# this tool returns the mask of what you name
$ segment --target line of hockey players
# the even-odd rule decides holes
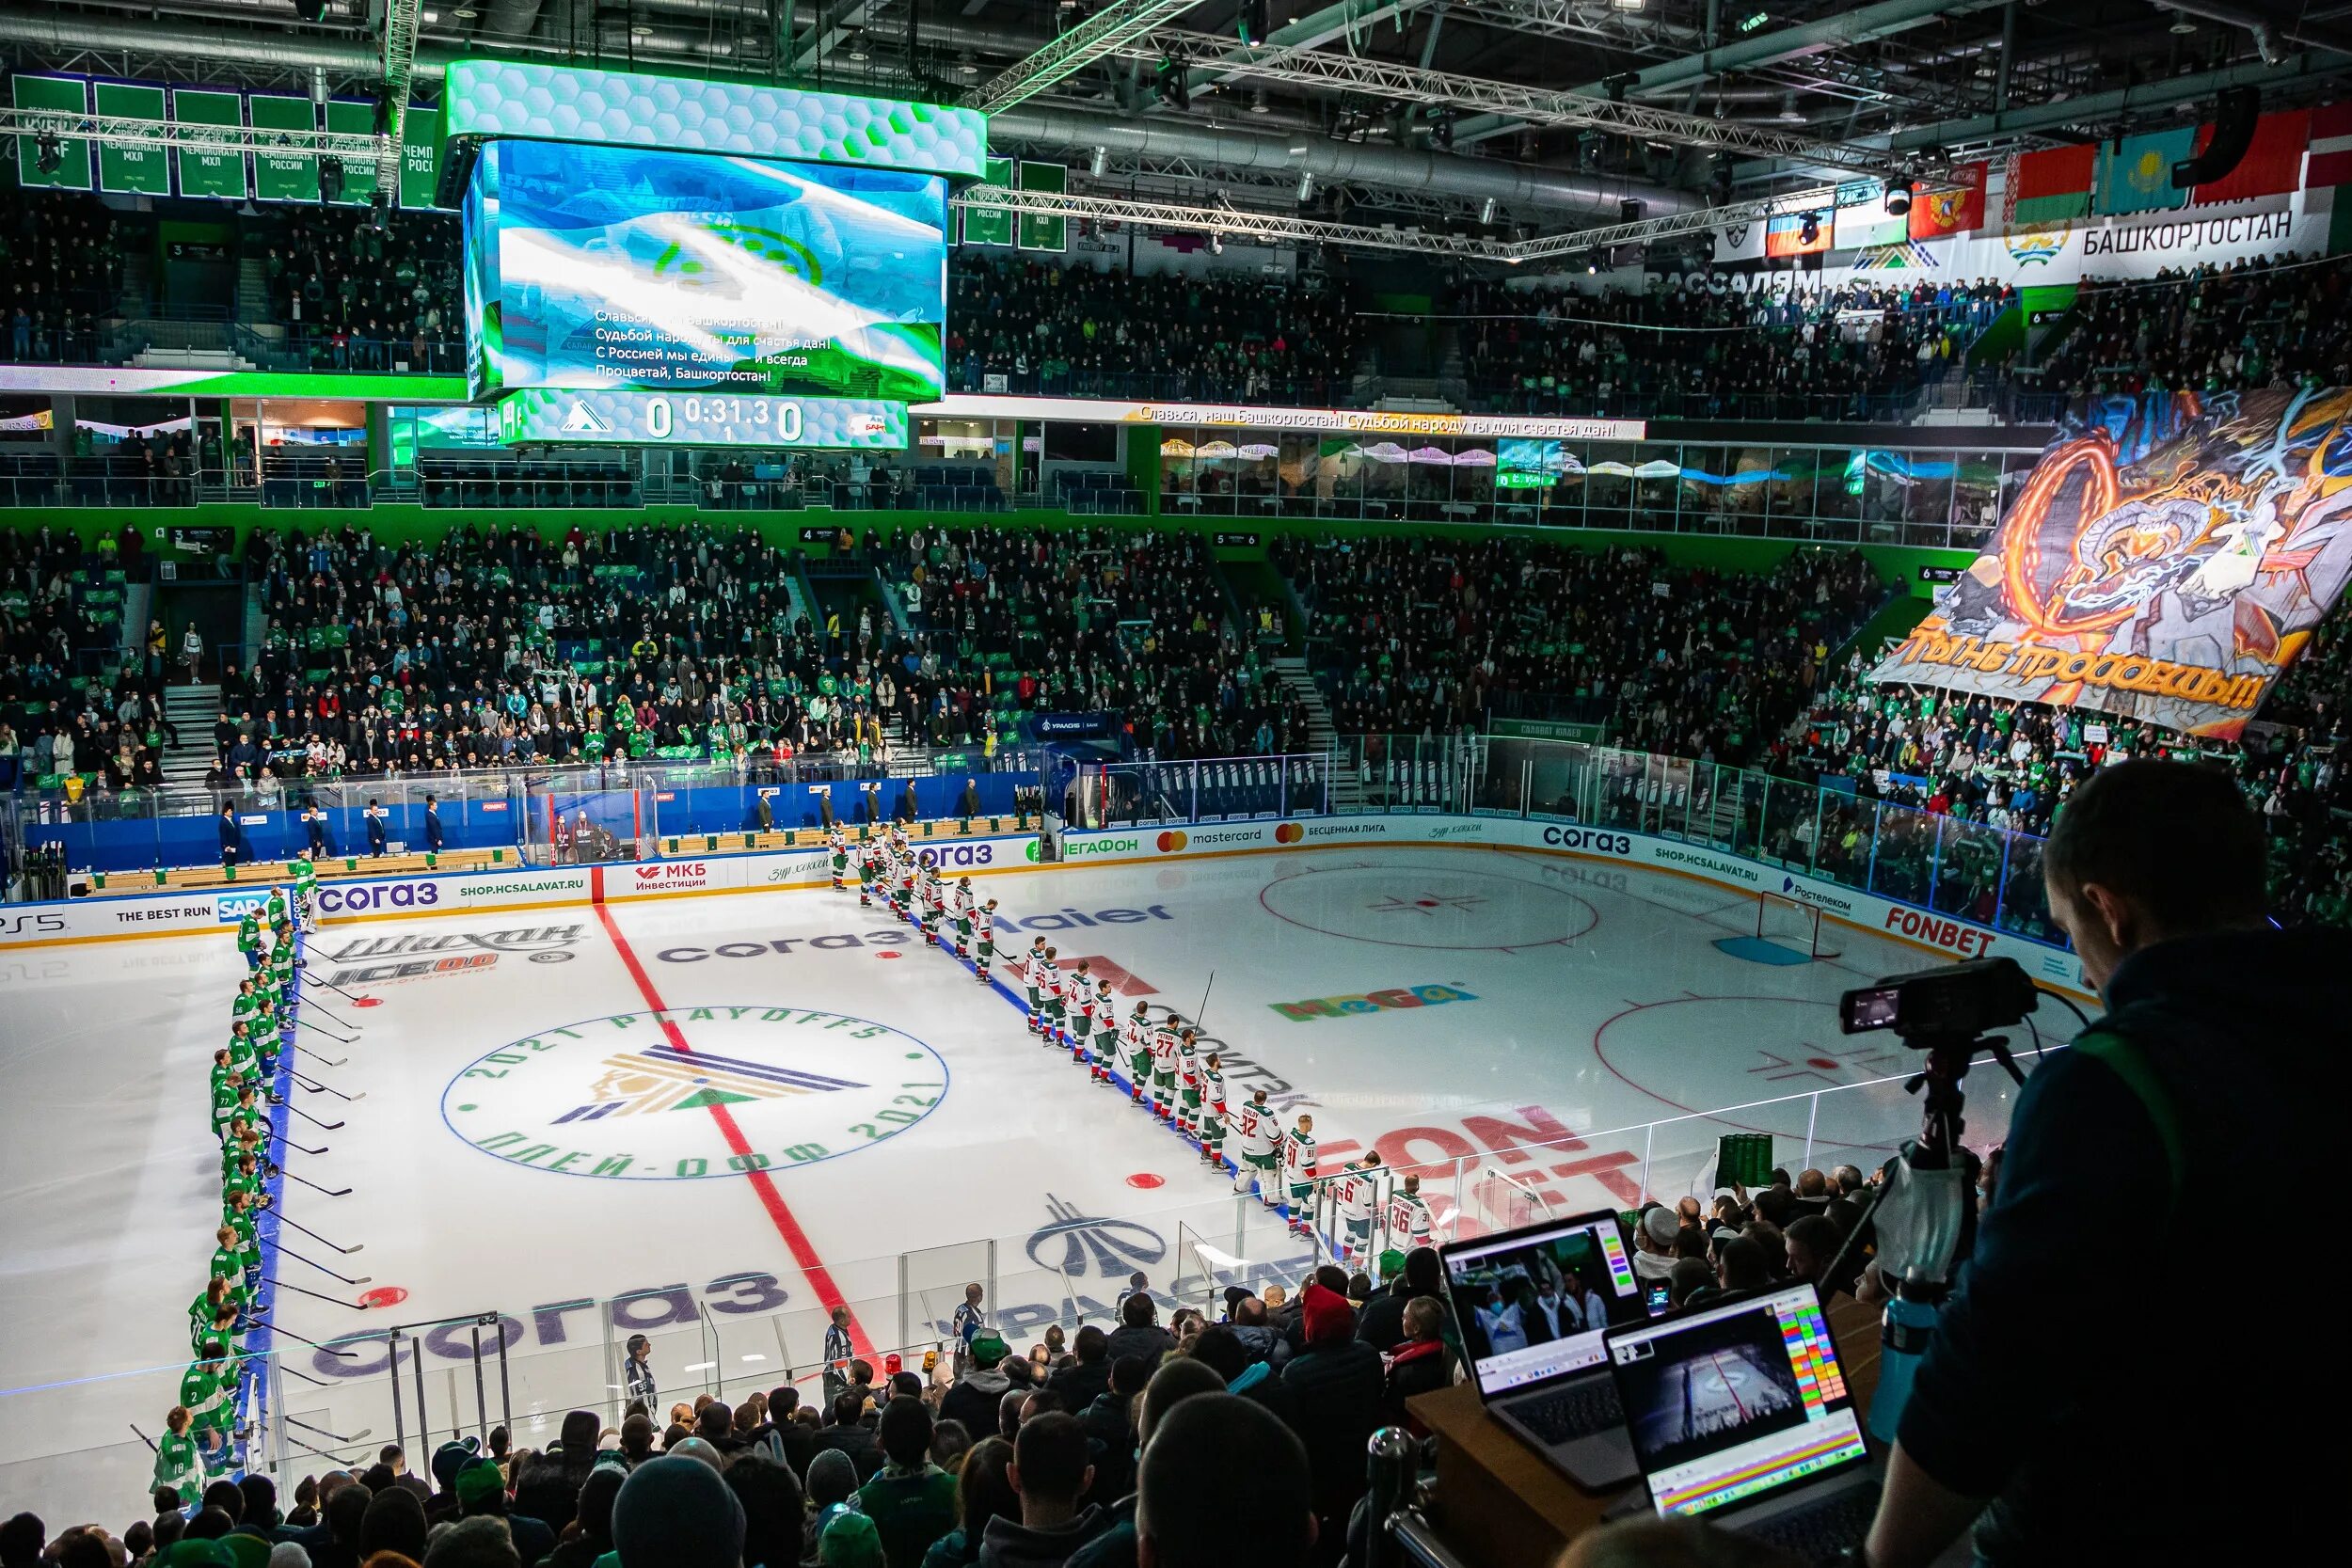
[[[283,1093],[280,1062],[292,1049],[297,964],[294,920],[308,917],[307,862],[299,864],[293,902],[282,886],[240,919],[236,943],[249,969],[233,1002],[230,1041],[214,1053],[210,1072],[212,1129],[219,1146],[221,1216],[205,1286],[187,1309],[191,1355],[157,1448],[153,1484],[173,1489],[185,1505],[197,1501],[206,1482],[242,1469],[239,1402],[246,1372],[244,1338],[261,1326],[265,1310],[258,1227],[271,1198],[271,1110]]]
[[[1043,936],[1017,959],[1028,1000],[1028,1031],[1049,1049],[1066,1050],[1094,1083],[1117,1087],[1117,1069],[1125,1068],[1130,1101],[1195,1146],[1204,1165],[1220,1171],[1231,1164],[1235,1193],[1254,1196],[1300,1237],[1311,1237],[1317,1186],[1328,1188],[1336,1207],[1343,1258],[1368,1259],[1379,1191],[1380,1156],[1373,1150],[1327,1177],[1320,1173],[1311,1114],[1304,1113],[1286,1130],[1264,1087],[1231,1105],[1220,1054],[1199,1049],[1200,1030],[1169,1007],[1155,1021],[1149,1004],[1138,999],[1122,1021],[1112,981],[1082,959],[1067,974]],[[879,901],[935,946],[946,923],[956,958],[973,963],[978,981],[987,985],[995,953],[994,899],[977,900],[967,876],[950,882],[913,847],[903,828],[894,822],[877,838],[853,843],[838,825],[830,833],[832,883],[837,893],[854,877],[862,908]],[[1415,1175],[1407,1175],[1389,1191],[1389,1235],[1397,1249],[1431,1244],[1432,1215]]]

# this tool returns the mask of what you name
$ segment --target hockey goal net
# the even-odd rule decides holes
[[[1815,960],[1838,958],[1839,952],[1834,939],[1834,927],[1825,920],[1822,910],[1782,895],[1759,892],[1756,933],[1756,938]]]

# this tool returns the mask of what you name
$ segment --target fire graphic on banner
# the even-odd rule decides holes
[[[2352,389],[2154,397],[2116,424],[2068,432],[2047,451],[1987,552],[1937,597],[1935,609],[1872,673],[1874,681],[1928,684],[2006,698],[2100,708],[2197,735],[2233,738],[2343,590],[2352,562],[2344,518],[2352,512]]]

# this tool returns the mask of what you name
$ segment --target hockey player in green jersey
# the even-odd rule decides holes
[[[230,1435],[235,1420],[236,1366],[226,1346],[216,1341],[203,1346],[199,1358],[184,1370],[178,1401],[190,1416],[191,1434],[202,1454],[206,1468],[216,1473],[229,1468]]]
[[[1317,1175],[1316,1143],[1312,1133],[1312,1115],[1301,1114],[1283,1144],[1283,1173],[1290,1209],[1289,1221],[1292,1233],[1304,1237],[1312,1233],[1312,1206]]]
[[[156,1441],[156,1454],[151,1484],[155,1491],[171,1490],[183,1508],[195,1504],[200,1497],[207,1480],[201,1454],[192,1432],[192,1413],[183,1405],[174,1405],[167,1415],[165,1433]]]
[[[238,949],[247,962],[249,971],[256,971],[260,968],[262,957],[261,937],[262,923],[249,907],[240,919],[237,935]]]
[[[1204,1162],[1214,1168],[1222,1164],[1228,1115],[1225,1084],[1219,1053],[1210,1052],[1201,1063],[1199,1071],[1200,1112],[1200,1143]]]

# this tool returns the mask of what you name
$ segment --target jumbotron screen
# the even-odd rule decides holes
[[[497,140],[482,147],[464,209],[465,289],[470,391],[477,400],[524,387],[924,402],[942,395],[947,182],[939,176],[904,171],[525,140]]]

